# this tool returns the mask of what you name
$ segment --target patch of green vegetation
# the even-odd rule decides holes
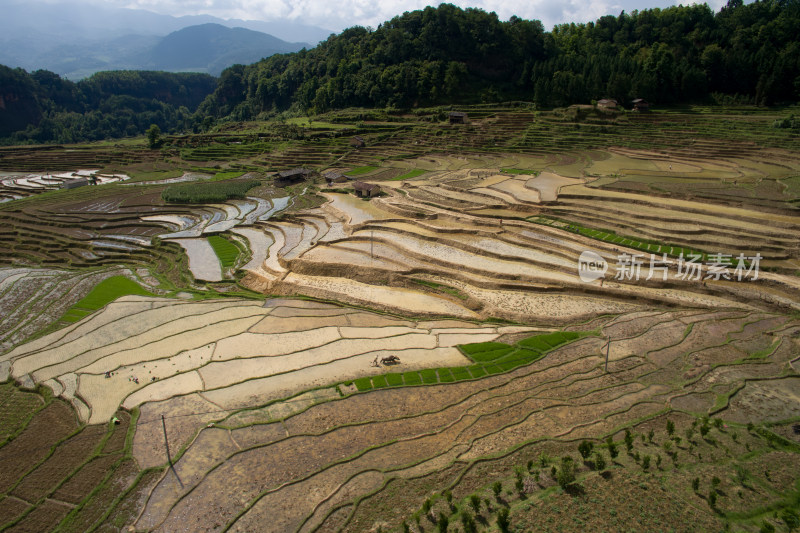
[[[693,249],[654,241],[642,240],[634,237],[618,235],[610,230],[603,230],[585,227],[575,223],[543,216],[528,217],[528,221],[567,230],[591,238],[606,242],[618,244],[647,253],[655,253],[660,254],[665,253],[669,256],[678,257],[682,255],[686,258],[693,256],[698,257],[700,261],[705,261],[709,258],[707,253]]]
[[[389,386],[403,386],[403,375],[399,373],[391,373],[385,375],[386,381]]]
[[[434,384],[438,382],[438,378],[437,373],[435,369],[427,369],[419,371],[423,384]]]
[[[208,237],[208,241],[219,259],[223,268],[230,268],[234,266],[239,255],[239,249],[232,243],[228,240],[218,235],[213,235]]]
[[[227,171],[223,172],[217,172],[214,176],[213,181],[222,181],[230,179],[238,178],[245,174],[245,172],[239,171]]]
[[[243,199],[249,190],[260,185],[258,180],[245,180],[243,181],[221,181],[201,183],[188,183],[171,185],[162,192],[162,199],[168,203],[199,203],[222,202],[231,199]]]
[[[438,371],[439,382],[443,383],[452,382],[455,380],[449,368],[439,368]]]
[[[385,388],[387,385],[387,381],[385,377],[386,376],[381,375],[380,376],[376,376],[372,378],[372,384],[373,388],[377,389],[378,388]]]
[[[412,372],[407,372],[403,373],[403,379],[405,385],[418,385],[422,383],[422,380],[418,372],[414,371],[410,371]]]
[[[450,369],[453,377],[457,381],[471,379],[472,377],[469,371],[466,367],[456,367]]]
[[[400,181],[415,178],[420,176],[428,172],[427,170],[419,169],[414,169],[401,175],[391,179],[391,181]]]
[[[88,294],[82,299],[75,304],[61,317],[60,321],[71,323],[76,322],[81,319],[104,307],[109,303],[123,296],[132,295],[155,296],[143,288],[138,284],[124,276],[113,276],[102,281]]]
[[[362,391],[372,390],[372,382],[370,377],[362,377],[364,378],[359,378],[354,381],[357,390]]]
[[[363,166],[354,168],[346,173],[347,175],[352,176],[356,176],[360,175],[367,174],[379,168],[375,166]]]
[[[515,174],[520,175],[533,175],[538,176],[541,171],[535,170],[526,169],[510,168],[502,168],[501,171],[505,173]]]
[[[439,291],[446,293],[459,298],[460,299],[465,300],[469,297],[456,289],[443,284],[438,283],[430,281],[412,278],[411,281],[417,284],[425,286],[433,289]]]

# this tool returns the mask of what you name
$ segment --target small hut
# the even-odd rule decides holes
[[[648,112],[650,109],[650,103],[645,100],[641,98],[636,99],[632,100],[633,110],[639,112]]]
[[[68,179],[61,183],[60,188],[63,189],[72,189],[89,185],[89,178],[84,176],[85,177],[81,177],[70,179]]]
[[[348,181],[348,177],[342,173],[337,171],[328,171],[323,174],[328,186],[330,186],[335,183],[344,183]]]
[[[365,141],[362,137],[358,136],[355,136],[351,138],[350,143],[354,148],[362,148],[366,146],[366,142]]]
[[[462,112],[449,112],[449,124],[465,124],[467,121],[467,114]]]
[[[373,197],[378,195],[382,191],[378,185],[357,181],[353,183],[353,187],[357,196],[362,197]]]
[[[617,109],[619,104],[616,100],[612,99],[602,99],[597,102],[597,107],[605,109]]]
[[[279,172],[276,176],[275,181],[275,185],[280,186],[285,186],[295,184],[305,180],[312,174],[311,170],[300,167],[293,169]]]

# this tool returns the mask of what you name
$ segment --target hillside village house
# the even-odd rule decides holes
[[[449,112],[449,124],[465,124],[467,120],[467,114],[462,112]]]
[[[278,186],[285,186],[301,182],[311,176],[313,172],[311,170],[300,167],[293,169],[279,172],[276,176],[275,183]]]
[[[639,112],[649,112],[650,104],[646,100],[639,98],[636,99],[632,100],[633,110]]]
[[[378,195],[382,191],[378,185],[357,181],[353,183],[353,186],[357,196],[362,197],[373,197]]]
[[[619,104],[616,100],[612,99],[602,99],[597,102],[597,107],[605,109],[617,109]]]
[[[350,143],[354,148],[362,148],[366,146],[366,142],[365,141],[362,137],[358,136],[355,136],[351,138]]]
[[[341,172],[335,171],[328,171],[323,174],[328,186],[330,186],[335,183],[343,183],[347,182],[349,178]]]

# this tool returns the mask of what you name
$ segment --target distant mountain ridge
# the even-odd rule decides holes
[[[149,70],[184,71],[206,72],[213,75],[219,75],[223,69],[233,64],[249,64],[277,53],[295,52],[310,45],[306,43],[289,43],[271,35],[242,28],[228,28],[219,24],[209,23],[185,28],[172,33],[163,38],[149,51],[148,56],[142,67]]]
[[[10,0],[2,9],[0,19],[0,64],[32,70],[46,69],[73,80],[85,78],[98,71],[140,69],[158,69],[164,48],[159,45],[168,38],[176,50],[170,52],[172,71],[199,71],[218,75],[225,67],[238,63],[251,63],[278,52],[289,52],[311,47],[331,34],[328,30],[288,20],[264,21],[226,20],[206,15],[175,17],[139,10],[75,4],[69,6],[29,1]],[[213,51],[208,57],[189,57],[192,47]],[[190,27],[197,28],[184,34],[179,33]],[[174,62],[181,55],[185,61]]]

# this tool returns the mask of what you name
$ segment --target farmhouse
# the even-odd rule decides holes
[[[69,179],[64,181],[60,186],[61,189],[72,189],[80,187],[89,185],[90,181],[88,177],[78,177],[80,178]]]
[[[337,171],[327,171],[323,175],[329,187],[331,185],[334,183],[343,183],[348,181],[348,177],[342,173]]]
[[[353,183],[353,186],[357,196],[362,197],[373,197],[378,195],[381,191],[380,187],[374,184],[357,181]]]
[[[467,120],[467,114],[462,112],[449,112],[449,124],[465,124]]]
[[[597,107],[605,109],[617,109],[618,105],[619,105],[617,101],[613,99],[602,99],[597,102]]]
[[[650,104],[646,100],[639,98],[636,99],[632,100],[633,110],[639,112],[649,112]]]
[[[275,179],[275,184],[278,186],[284,186],[298,183],[306,179],[312,175],[312,171],[301,167],[293,169],[279,172]]]
[[[366,142],[365,141],[362,137],[358,136],[355,136],[351,138],[350,143],[354,148],[362,148],[366,146]]]

